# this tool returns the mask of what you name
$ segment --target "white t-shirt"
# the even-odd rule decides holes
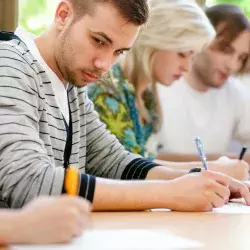
[[[55,96],[56,100],[61,112],[62,113],[64,117],[66,122],[69,123],[69,111],[67,93],[67,88],[54,72],[51,69],[44,60],[41,55],[34,41],[35,37],[34,35],[26,31],[20,27],[18,27],[15,32],[15,33],[27,46],[33,55],[46,72],[49,77],[50,81],[51,81]]]
[[[243,75],[237,77],[238,80],[244,84],[249,91],[250,91],[250,73],[247,73]]]
[[[243,144],[250,143],[250,93],[248,89],[235,79],[231,78],[221,89],[211,89],[205,93],[196,91],[188,84],[184,78],[179,79],[172,86],[168,87],[158,84],[158,90],[163,113],[163,124],[161,129],[157,136],[157,138],[162,146],[162,152],[181,154],[197,154],[194,142],[194,137],[199,136],[204,146],[204,149],[207,154],[222,154],[226,153],[232,140],[236,140]]]

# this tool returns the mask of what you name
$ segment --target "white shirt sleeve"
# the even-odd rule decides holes
[[[250,144],[250,90],[244,86],[241,82],[235,82],[235,84],[233,84],[233,92],[235,103],[235,110],[236,118],[235,127],[233,133],[233,138],[243,144]]]

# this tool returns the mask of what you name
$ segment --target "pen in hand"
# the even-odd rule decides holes
[[[203,167],[206,170],[208,170],[208,165],[206,160],[206,156],[204,150],[203,151],[203,146],[199,137],[196,137],[195,140],[196,147],[199,155],[201,159]]]
[[[246,147],[243,147],[239,156],[239,160],[242,160],[247,149]]]
[[[65,184],[64,182],[66,193],[69,195],[76,196],[78,193],[79,178],[79,174],[78,169],[70,166],[66,169]]]

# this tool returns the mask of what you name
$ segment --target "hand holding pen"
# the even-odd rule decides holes
[[[65,184],[65,189],[67,194],[69,195],[76,196],[78,194],[79,180],[79,173],[78,169],[70,166],[66,169]]]
[[[196,148],[201,159],[203,168],[206,170],[208,170],[208,166],[205,153],[203,147],[203,146],[199,137],[196,137],[195,140]]]

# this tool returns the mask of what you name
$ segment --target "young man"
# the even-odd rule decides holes
[[[181,161],[194,160],[198,159],[196,149],[193,143],[193,137],[200,136],[209,160],[216,159],[223,155],[225,155],[232,140],[238,140],[241,144],[250,143],[250,93],[243,85],[230,76],[233,74],[240,74],[246,70],[250,51],[250,26],[249,21],[242,11],[237,6],[226,4],[221,4],[208,8],[205,12],[217,31],[217,35],[213,42],[201,53],[195,59],[191,71],[183,78],[174,83],[171,87],[167,88],[159,86],[159,93],[163,111],[164,119],[163,125],[159,134],[159,140],[163,147],[160,158],[166,160]],[[239,154],[227,156],[237,158]],[[250,162],[250,157],[245,158]]]
[[[86,0],[63,0],[58,4],[53,25],[34,41],[23,37],[24,42],[17,37],[0,45],[0,177],[1,197],[12,207],[20,207],[35,196],[44,194],[57,195],[65,192],[64,186],[65,172],[69,165],[79,169],[78,194],[92,202],[94,210],[135,210],[162,207],[183,211],[206,211],[218,206],[222,206],[229,198],[230,192],[237,195],[238,190],[250,205],[250,194],[247,186],[225,175],[209,171],[182,176],[188,171],[174,170],[158,165],[126,151],[114,136],[105,129],[87,96],[84,86],[102,76],[123,52],[130,49],[142,24],[146,22],[148,15],[148,7],[145,0],[94,1]],[[189,168],[196,167],[201,163],[190,163]],[[211,169],[213,164],[219,168],[220,163],[211,163]]]

